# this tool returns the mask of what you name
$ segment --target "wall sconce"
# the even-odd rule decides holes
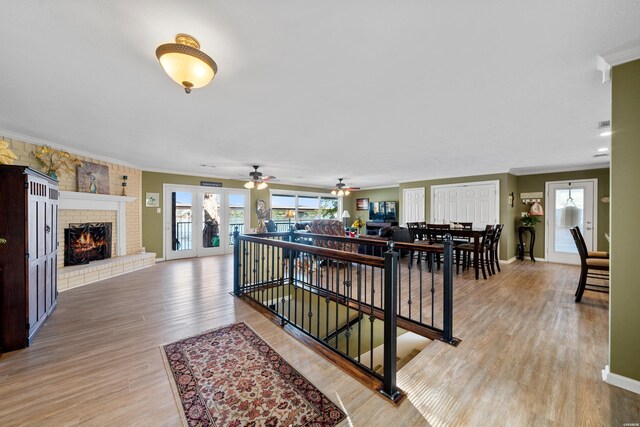
[[[122,196],[126,196],[126,191],[128,176],[124,175],[126,176],[122,176],[122,179],[123,181],[121,185],[122,187]]]

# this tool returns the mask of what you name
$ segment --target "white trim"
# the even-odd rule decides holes
[[[270,197],[272,197],[275,192],[277,196],[278,195],[294,196],[299,195],[317,197],[326,197],[339,199],[344,196],[333,195],[329,192],[311,192],[305,191],[285,190],[275,189],[269,188]]]
[[[563,166],[541,167],[517,168],[513,168],[508,171],[508,173],[518,176],[523,176],[541,174],[548,173],[565,172],[569,172],[585,170],[602,169],[610,168],[610,162],[600,163],[588,165],[569,165]]]
[[[126,196],[120,196],[78,192],[60,191],[59,209],[64,210],[99,210],[116,211],[117,246],[116,251],[118,257],[126,255],[127,250],[126,239],[127,235],[126,230],[126,204],[135,201],[136,197]]]
[[[515,256],[507,260],[506,260],[501,261],[505,264],[510,264],[517,260],[517,257]]]
[[[73,153],[73,154],[91,158],[92,159],[120,165],[136,169],[142,170],[141,167],[122,160],[96,154],[70,147],[43,139],[34,137],[0,128],[0,137],[4,137],[10,139],[37,145],[47,145],[53,148]]]
[[[640,58],[640,40],[636,40],[629,43],[624,44],[606,53],[600,55],[607,64],[612,67],[618,65],[633,61]]]
[[[546,204],[545,208],[550,208],[551,204],[549,190],[549,186],[554,184],[589,183],[593,183],[593,197],[592,214],[593,218],[592,231],[592,250],[597,250],[598,232],[598,200],[599,202],[598,193],[598,178],[589,178],[587,179],[581,179],[571,180],[571,179],[556,181],[545,181],[545,192]],[[550,226],[549,221],[549,211],[546,212],[544,221],[545,225],[545,242],[544,253],[548,255],[550,246],[551,244],[549,240],[551,234],[548,230]]]
[[[637,394],[640,394],[640,381],[626,377],[610,372],[610,368],[607,364],[602,371],[602,375],[603,381],[611,385],[619,387]]]
[[[386,185],[384,186],[379,186],[367,187],[363,187],[358,190],[354,190],[357,191],[364,191],[380,189],[386,189],[395,188],[399,189],[399,185]],[[414,182],[416,181],[412,181],[410,182]]]
[[[500,180],[490,180],[486,181],[477,181],[457,183],[438,185],[430,185],[430,207],[429,218],[427,222],[431,222],[433,217],[434,209],[434,205],[433,201],[434,197],[434,189],[449,188],[455,188],[472,186],[487,185],[491,184],[495,186],[495,196],[496,194],[495,203],[495,224],[500,223]]]
[[[165,260],[165,258],[163,257],[157,257],[159,258],[155,258],[156,262],[164,262]]]

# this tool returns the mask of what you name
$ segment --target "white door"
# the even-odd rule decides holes
[[[589,251],[596,247],[596,221],[597,179],[592,180],[584,180],[546,183],[546,194],[547,202],[545,243],[547,260],[551,262],[574,264],[581,264],[577,249],[569,230],[573,226],[579,226]]]
[[[408,222],[425,222],[425,189],[422,188],[403,189],[403,226]]]
[[[245,224],[249,224],[249,193],[245,190],[237,190],[177,185],[165,185],[164,193],[165,207],[165,256],[167,260],[173,259],[213,255],[233,252],[233,231],[237,227],[242,234]]]
[[[490,224],[499,223],[499,181],[437,186],[431,186],[431,212],[430,223],[472,222],[474,228],[480,228]]]

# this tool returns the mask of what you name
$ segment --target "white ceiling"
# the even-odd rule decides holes
[[[164,170],[225,178],[246,176],[253,162],[285,183],[331,187],[343,175],[347,184],[368,187],[392,185],[405,181],[573,165],[592,166],[603,161],[592,156],[610,141],[597,135],[597,121],[610,119],[610,84],[602,84],[596,65],[597,55],[640,38],[640,2],[636,0],[524,1],[315,1],[274,0],[194,1],[138,1],[0,0],[0,129],[81,151],[124,161],[147,170]],[[188,95],[163,72],[155,57],[156,46],[172,40],[179,31],[193,34],[220,68],[212,84]]]

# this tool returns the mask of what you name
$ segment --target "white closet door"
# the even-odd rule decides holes
[[[473,222],[475,228],[499,222],[498,199],[499,182],[459,184],[448,186],[431,186],[432,195],[431,218],[431,223],[466,222]]]
[[[408,222],[420,222],[425,221],[425,189],[422,188],[403,189],[403,210],[404,226]]]

